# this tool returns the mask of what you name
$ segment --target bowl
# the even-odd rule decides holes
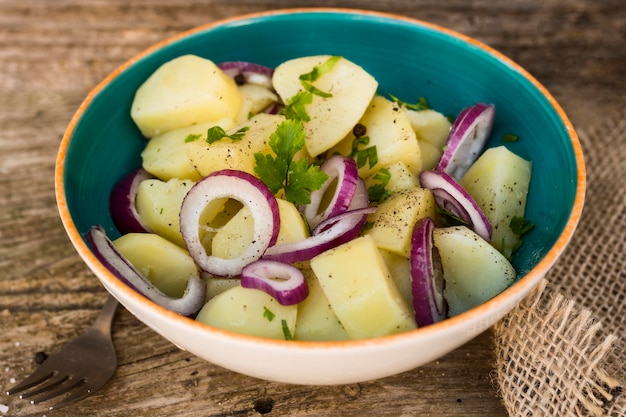
[[[585,168],[579,139],[561,107],[540,83],[516,63],[485,44],[457,32],[430,23],[391,14],[353,9],[316,8],[279,10],[246,15],[214,22],[185,32],[150,47],[120,66],[90,92],[72,119],[61,142],[55,173],[56,196],[62,222],[79,255],[104,285],[133,315],[177,346],[212,363],[245,375],[284,383],[320,385],[346,384],[376,379],[411,370],[445,355],[490,327],[523,299],[548,271],[567,246],[581,215],[585,189]],[[354,341],[324,342],[283,341],[249,336],[216,329],[168,311],[130,289],[101,264],[86,243],[85,234],[92,225],[101,224],[112,239],[120,236],[109,215],[108,200],[112,187],[125,174],[141,165],[140,153],[146,143],[129,116],[135,90],[160,64],[189,52],[215,61],[245,60],[272,67],[290,58],[320,54],[341,55],[365,68],[379,81],[379,90],[410,100],[426,96],[431,106],[445,114],[457,114],[464,107],[480,101],[496,104],[497,113],[490,146],[498,146],[504,133],[515,132],[521,139],[506,146],[522,157],[532,161],[533,171],[525,216],[536,224],[513,259],[519,279],[497,297],[460,315],[423,328],[391,336]]]

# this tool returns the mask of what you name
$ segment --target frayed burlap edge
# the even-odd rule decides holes
[[[623,381],[619,381],[608,374],[605,370],[604,364],[617,337],[613,335],[601,336],[601,323],[593,319],[591,311],[578,308],[574,302],[559,294],[543,297],[548,281],[542,280],[529,296],[507,316],[495,325],[496,343],[496,375],[499,393],[510,416],[596,416],[623,415],[616,408],[616,398],[621,396]]]

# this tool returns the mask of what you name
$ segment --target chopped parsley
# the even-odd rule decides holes
[[[354,139],[352,143],[352,149],[350,157],[356,160],[357,166],[359,169],[369,163],[369,168],[371,168],[378,163],[378,158],[376,146],[371,146],[363,148],[360,146],[365,146],[369,144],[370,139],[369,136],[361,136]]]
[[[284,120],[270,137],[269,145],[275,155],[258,153],[254,154],[256,165],[254,169],[256,174],[275,195],[283,190],[285,199],[295,204],[310,204],[310,193],[320,188],[328,178],[327,174],[319,169],[319,165],[311,164],[305,158],[298,161],[293,160],[296,153],[304,147],[306,136],[302,122],[298,120]]]
[[[301,74],[299,79],[304,90],[302,90],[288,100],[285,106],[281,112],[287,119],[295,119],[309,122],[310,118],[306,110],[305,106],[311,103],[314,95],[325,98],[332,97],[332,94],[323,91],[313,85],[313,82],[317,81],[322,75],[332,70],[333,66],[342,58],[339,56],[332,56],[325,62],[320,65],[314,67],[309,73]]]
[[[293,337],[289,328],[288,325],[287,321],[284,319],[282,319],[281,322],[282,329],[285,341],[286,340],[293,340]]]
[[[519,140],[519,136],[514,134],[508,133],[506,134],[504,134],[502,138],[502,142],[515,142]]]
[[[420,111],[423,110],[427,110],[431,108],[427,101],[425,97],[419,97],[418,102],[414,104],[409,103],[401,100],[397,97],[391,94],[389,94],[392,101],[410,110]]]
[[[391,174],[387,168],[381,168],[373,177],[374,180],[378,181],[378,183],[371,185],[368,189],[368,196],[370,201],[379,203],[383,201],[393,193],[386,188],[391,178]]]
[[[530,231],[534,227],[534,223],[529,223],[525,218],[518,216],[514,216],[511,220],[509,225],[514,234],[520,235],[524,234]]]
[[[264,308],[263,317],[267,319],[267,320],[271,322],[275,318],[275,314],[270,310],[266,307],[264,305]]]
[[[232,134],[228,134],[222,127],[218,126],[213,126],[207,130],[206,138],[205,141],[209,144],[216,142],[224,138],[228,138],[233,141],[237,141],[241,140],[249,129],[249,127],[242,127]],[[185,138],[185,143],[193,142],[203,137],[203,134],[190,134]]]

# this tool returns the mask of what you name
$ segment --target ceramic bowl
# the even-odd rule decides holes
[[[264,379],[289,383],[325,385],[351,383],[380,378],[413,369],[436,359],[465,343],[488,328],[524,298],[546,273],[564,250],[581,216],[585,186],[585,171],[581,147],[572,125],[557,102],[541,84],[515,62],[476,40],[446,28],[400,16],[368,11],[324,8],[320,9],[294,9],[257,13],[210,23],[168,39],[138,54],[108,76],[89,94],[72,119],[62,140],[56,167],[56,195],[63,224],[79,254],[103,284],[131,313],[174,344],[210,362],[240,373]],[[360,65],[376,77],[382,93],[391,93],[408,101],[424,96],[434,108],[445,114],[457,114],[464,107],[479,101],[494,103],[498,111],[490,146],[497,146],[505,133],[515,132],[521,139],[506,146],[522,157],[532,161],[533,172],[526,217],[536,224],[513,259],[520,278],[500,295],[469,311],[434,325],[397,335],[367,340],[332,342],[299,342],[264,339],[216,329],[165,310],[127,287],[98,261],[83,238],[91,225],[102,224],[111,238],[119,236],[108,211],[108,198],[113,185],[127,172],[140,166],[140,153],[146,142],[128,115],[135,90],[158,66],[171,59],[190,52],[215,61],[246,60],[272,67],[290,58],[319,54],[341,55]]]

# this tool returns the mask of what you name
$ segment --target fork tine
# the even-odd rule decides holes
[[[35,386],[31,390],[23,392],[20,396],[20,398],[24,399],[36,396],[56,388],[62,384],[69,379],[68,375],[55,374],[46,380],[42,382],[42,384]]]
[[[98,389],[92,389],[88,384],[84,384],[75,388],[69,395],[65,397],[60,401],[53,405],[48,408],[51,410],[56,410],[83,399],[89,396],[94,393]]]
[[[6,395],[12,395],[21,392],[39,384],[40,384],[48,379],[53,376],[55,372],[47,368],[42,365],[42,366],[35,371],[30,375],[23,380],[22,382],[6,391]]]
[[[70,378],[66,378],[59,384],[54,387],[49,387],[53,390],[49,392],[44,391],[43,395],[31,399],[30,402],[32,404],[37,404],[65,394],[82,385],[84,385],[85,381],[84,379],[73,380]]]

